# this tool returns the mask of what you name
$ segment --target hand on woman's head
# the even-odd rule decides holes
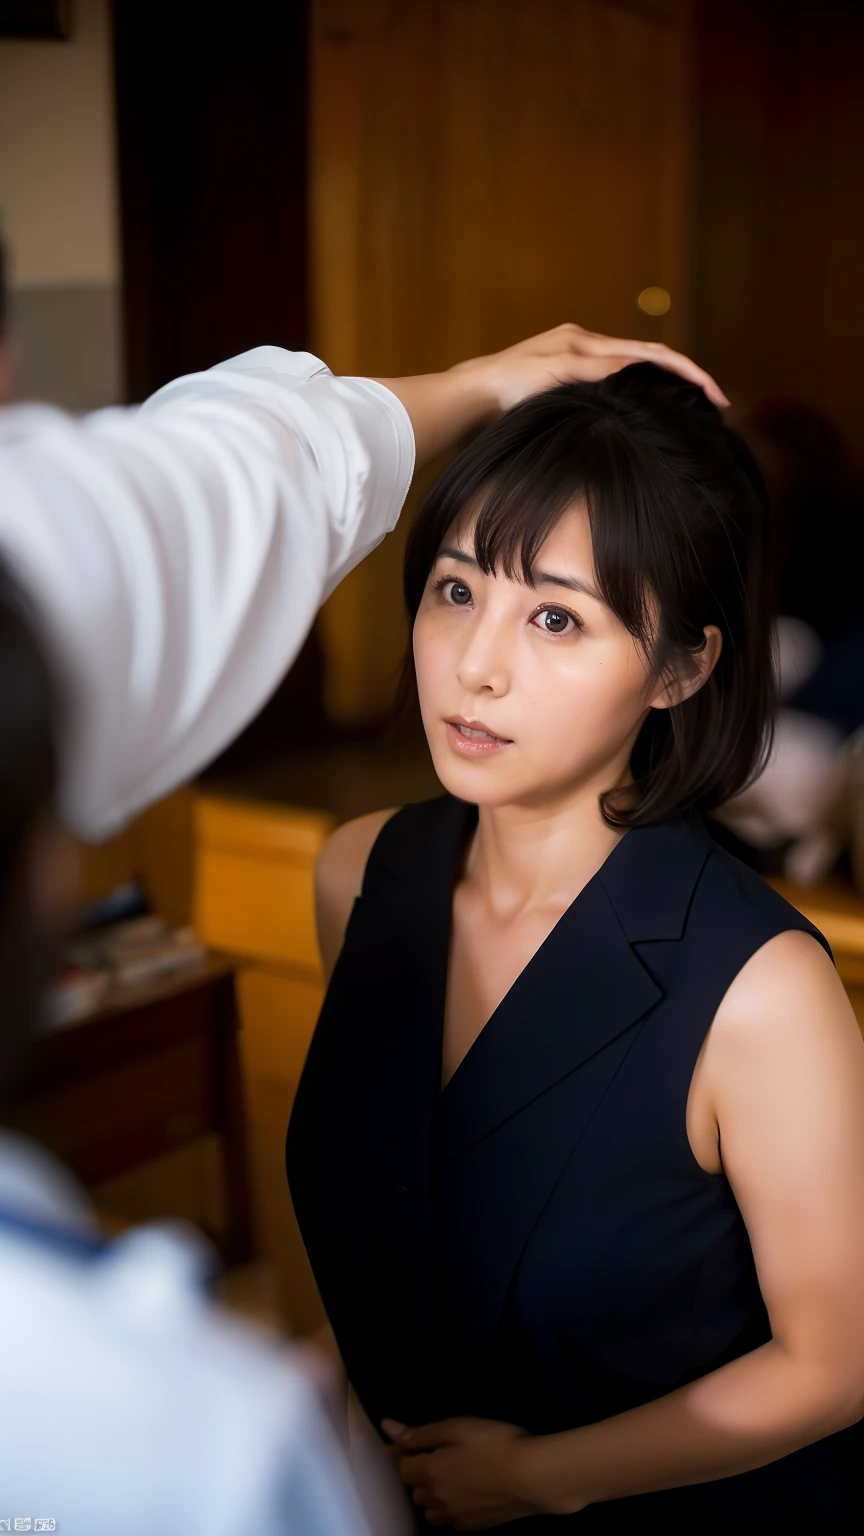
[[[594,382],[637,362],[650,362],[701,388],[714,405],[725,408],[730,403],[712,377],[689,358],[660,343],[610,337],[591,332],[576,324],[564,324],[494,354],[472,360],[458,367],[483,374],[500,411],[506,411],[533,394],[567,383]]]

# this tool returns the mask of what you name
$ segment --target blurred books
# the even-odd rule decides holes
[[[72,1023],[94,1011],[102,1001],[110,985],[111,977],[107,971],[86,971],[69,964],[62,970],[49,991],[47,1003],[47,1025],[55,1027]]]
[[[200,961],[207,951],[191,928],[172,929],[157,915],[147,915],[100,929],[77,938],[67,948],[67,957],[74,966],[87,971],[107,971],[113,980],[122,983],[140,982]]]
[[[75,1022],[105,1002],[116,987],[134,986],[199,963],[206,956],[206,948],[191,928],[172,929],[162,918],[146,910],[146,897],[135,883],[120,888],[85,916],[86,926],[73,935],[66,946],[64,967],[51,990],[49,1001],[49,1022],[55,1026]]]

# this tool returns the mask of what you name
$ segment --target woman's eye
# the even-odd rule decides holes
[[[444,584],[444,591],[448,600],[455,605],[466,605],[472,601],[471,589],[463,582],[456,580],[450,580]]]
[[[570,632],[577,627],[573,616],[566,611],[553,608],[546,608],[535,615],[533,622],[540,628],[549,634],[558,635]]]

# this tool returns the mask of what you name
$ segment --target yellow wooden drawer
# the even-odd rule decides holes
[[[334,823],[326,813],[200,795],[195,806],[196,875],[195,882],[195,927],[204,941],[214,947],[251,958],[295,966],[317,973],[320,968],[314,921],[314,862]]]

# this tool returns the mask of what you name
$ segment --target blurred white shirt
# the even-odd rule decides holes
[[[370,1536],[345,1455],[311,1388],[283,1351],[210,1304],[202,1288],[203,1249],[168,1228],[144,1227],[91,1252],[92,1225],[80,1193],[59,1165],[20,1139],[0,1133],[0,1520],[30,1519],[29,1530],[54,1529],[63,1536],[198,1536]]]
[[[253,718],[291,665],[323,599],[395,523],[413,474],[414,448],[410,419],[395,396],[370,380],[335,379],[315,357],[265,347],[168,386],[138,410],[111,410],[77,421],[47,407],[17,407],[0,412],[0,551],[28,592],[72,702],[64,772],[64,808],[71,825],[84,836],[101,837],[200,769]],[[142,1228],[93,1254],[87,1240],[89,1218],[76,1188],[57,1165],[13,1138],[0,1136],[0,1521],[75,1536],[273,1533],[295,1536],[369,1536],[346,1459],[309,1384],[284,1356],[214,1308],[201,1292],[197,1246],[163,1229]]]
[[[77,420],[49,407],[21,406],[0,411],[0,553],[26,586],[71,696],[71,733],[65,757],[64,809],[71,826],[87,838],[107,837],[131,816],[193,775],[222,750],[261,708],[291,666],[323,601],[347,572],[378,544],[397,519],[414,470],[414,441],[409,416],[391,391],[367,379],[334,378],[316,357],[262,346],[207,371],[172,382],[138,409],[111,409]]]

